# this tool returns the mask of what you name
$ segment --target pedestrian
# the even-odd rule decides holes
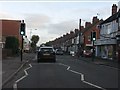
[[[92,61],[94,61],[95,55],[95,49],[93,47],[92,54]]]
[[[80,50],[78,50],[76,54],[78,59],[80,56]]]

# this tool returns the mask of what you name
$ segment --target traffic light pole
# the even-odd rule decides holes
[[[24,20],[22,20],[20,27],[20,34],[22,37],[21,50],[21,63],[23,60],[23,36],[25,36],[25,26],[26,26],[24,22]]]
[[[94,61],[95,55],[94,44],[94,39],[93,41],[93,46],[92,57],[92,61]]]
[[[22,34],[22,38],[21,49],[21,63],[23,60],[23,36]]]

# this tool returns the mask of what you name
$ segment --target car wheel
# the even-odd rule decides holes
[[[54,59],[53,62],[56,62],[56,59]]]

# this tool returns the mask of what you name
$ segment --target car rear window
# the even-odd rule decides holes
[[[41,48],[41,51],[44,52],[53,52],[53,48]]]

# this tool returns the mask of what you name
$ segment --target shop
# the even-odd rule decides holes
[[[117,59],[119,63],[120,61],[120,35],[118,35],[116,36],[117,44],[116,46],[117,50]]]
[[[95,41],[96,51],[96,56],[103,58],[103,59],[114,60],[116,59],[116,40],[114,39],[107,39],[105,40],[99,40]]]

